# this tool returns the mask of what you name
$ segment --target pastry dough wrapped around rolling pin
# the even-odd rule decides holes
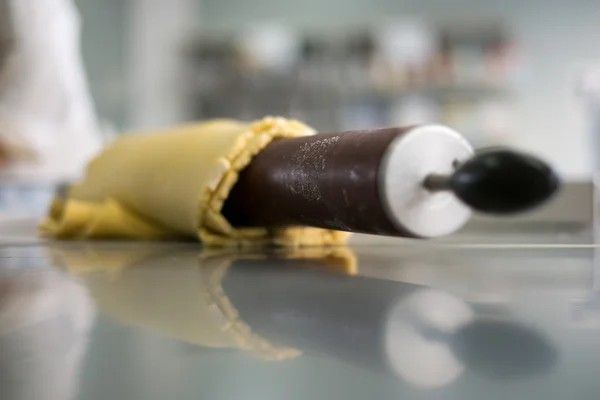
[[[298,122],[279,118],[267,118],[250,124],[231,120],[217,120],[146,135],[131,135],[118,140],[91,163],[84,180],[72,187],[66,197],[55,200],[41,230],[60,238],[131,238],[136,239],[197,238],[209,245],[247,244],[308,245],[336,244],[344,241],[349,232],[420,238],[438,237],[454,232],[468,221],[472,209],[488,213],[503,214],[526,210],[548,199],[558,189],[558,179],[550,167],[532,156],[503,149],[497,149],[477,154],[460,134],[445,126],[427,125],[321,134]]]
[[[143,240],[185,238],[198,238],[206,244],[213,245],[269,243],[287,245],[335,244],[343,241],[347,233],[324,229],[295,227],[270,228],[260,227],[237,229],[230,225],[220,212],[224,201],[238,177],[238,173],[248,165],[254,156],[274,139],[314,135],[314,130],[298,122],[281,118],[266,118],[253,124],[230,120],[217,120],[185,126],[154,133],[129,135],[118,140],[90,163],[84,180],[70,187],[66,197],[56,197],[51,206],[48,217],[40,226],[42,232],[63,239],[101,238],[106,239],[139,239]]]

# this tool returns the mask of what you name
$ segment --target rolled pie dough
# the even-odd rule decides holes
[[[314,130],[299,122],[282,118],[268,117],[250,124],[233,120],[214,120],[147,134],[126,135],[111,145],[89,164],[85,178],[70,188],[66,197],[55,197],[46,219],[40,226],[42,233],[61,239],[94,239],[98,238],[151,240],[195,237],[207,245],[218,246],[268,244],[299,246],[336,244],[344,241],[348,234],[343,232],[306,227],[266,228],[238,228],[231,226],[221,213],[222,206],[238,177],[238,173],[249,164],[253,156],[276,138],[307,136],[315,134]]]

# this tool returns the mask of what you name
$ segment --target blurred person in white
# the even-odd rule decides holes
[[[0,0],[0,214],[42,213],[50,199],[56,185],[73,180],[83,172],[87,162],[99,149],[101,144],[100,131],[88,87],[79,51],[80,21],[77,9],[71,0]]]

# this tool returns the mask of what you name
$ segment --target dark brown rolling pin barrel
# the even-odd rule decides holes
[[[525,210],[537,205],[551,196],[558,187],[558,178],[545,163],[531,156],[503,149],[495,149],[475,155],[470,145],[461,135],[449,128],[439,125],[423,125],[410,127],[343,132],[274,141],[258,154],[249,166],[244,170],[224,205],[223,214],[235,226],[308,226],[371,234],[411,237],[436,237],[452,233],[466,223],[473,209],[484,212],[504,214]]]

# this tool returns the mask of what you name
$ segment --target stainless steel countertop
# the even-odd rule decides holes
[[[56,243],[36,239],[31,221],[0,222],[0,399],[131,399],[368,399],[597,399],[600,388],[600,297],[597,247],[579,236],[552,232],[535,235],[478,236],[473,233],[438,242],[415,242],[367,237],[355,237],[348,247],[294,251],[219,251],[203,249],[195,243]]]

